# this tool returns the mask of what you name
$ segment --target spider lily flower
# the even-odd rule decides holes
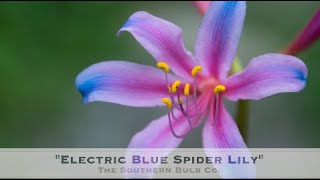
[[[247,148],[239,131],[236,124],[223,103],[223,99],[234,101],[241,99],[256,100],[279,93],[300,91],[306,86],[307,68],[301,60],[293,56],[273,53],[263,55],[253,58],[247,67],[241,72],[227,76],[235,57],[245,18],[246,3],[238,1],[218,2],[212,2],[201,23],[197,33],[194,56],[185,48],[182,36],[182,30],[174,24],[145,12],[135,12],[120,29],[119,33],[126,31],[132,34],[137,41],[155,58],[157,67],[151,67],[123,61],[108,61],[92,65],[80,73],[76,79],[76,87],[84,98],[84,102],[103,101],[138,107],[145,107],[166,105],[168,110],[167,114],[160,118],[151,122],[146,128],[134,135],[128,147],[133,148],[177,148],[185,136],[193,129],[198,127],[204,122],[202,140],[204,148]],[[237,177],[236,172],[228,173],[221,172],[222,177]]]
[[[288,46],[288,47],[281,51],[283,52],[281,53],[295,55],[307,48],[317,40],[320,38],[320,9],[318,9],[314,15],[303,29],[297,36]]]

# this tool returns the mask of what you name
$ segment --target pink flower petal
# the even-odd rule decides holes
[[[205,153],[209,157],[220,157],[225,160],[220,164],[214,164],[218,171],[219,171],[219,175],[223,178],[254,178],[256,173],[255,165],[243,164],[229,164],[227,161],[229,156],[235,158],[240,155],[246,157],[250,157],[250,154],[246,146],[235,122],[226,109],[223,102],[221,98],[219,102],[218,114],[214,117],[214,110],[212,107],[209,116],[204,126],[203,131],[203,145]],[[237,148],[237,150],[232,151],[231,148]]]
[[[222,99],[221,98],[219,104],[218,113],[215,120],[214,117],[214,110],[212,107],[208,118],[208,119],[205,124],[203,130],[203,142],[204,148],[246,148],[246,144],[245,144],[236,124],[226,109],[223,103]],[[215,124],[214,126],[212,125]]]
[[[233,75],[227,79],[224,83],[227,89],[225,95],[228,99],[236,101],[240,99],[245,99],[256,100],[279,93],[288,92],[296,92],[300,91],[305,87],[307,75],[307,69],[305,64],[299,59],[293,56],[288,55],[276,54],[265,54],[252,59],[248,66],[241,72]]]
[[[202,16],[203,15],[204,15],[208,9],[210,5],[211,1],[195,1],[193,2],[195,6]]]
[[[76,87],[83,97],[85,102],[101,101],[121,104],[124,105],[140,107],[143,106],[150,106],[163,105],[161,101],[162,97],[168,96],[168,91],[165,80],[164,72],[162,70],[148,66],[122,61],[108,61],[95,64],[82,71],[76,78]],[[170,75],[168,77],[170,83],[177,79]]]
[[[246,4],[245,2],[235,1],[215,1],[217,2],[212,2],[202,21],[197,34],[195,49],[195,57],[199,60],[205,71],[213,76],[218,79],[222,79],[226,77],[231,67],[233,61],[235,57],[237,48],[240,38],[243,26],[245,16]]]
[[[130,32],[143,47],[159,62],[165,62],[169,65],[173,72],[179,76],[191,79],[191,71],[193,67],[197,65],[196,62],[190,52],[185,49],[184,43],[182,35],[182,30],[177,26],[172,23],[151,15],[146,12],[135,12],[129,19],[122,27],[118,32],[126,31]]]
[[[168,118],[167,114],[162,117],[156,120],[151,121],[149,125],[141,131],[134,135],[128,147],[126,155],[128,157],[132,157],[132,155],[142,155],[145,157],[165,157],[177,147],[179,146],[183,139],[181,138],[176,138],[172,133],[169,126]],[[189,130],[189,126],[186,120],[182,114],[175,111],[175,114],[177,114],[177,121],[173,120],[173,127],[176,133],[181,134],[186,134]],[[125,178],[150,178],[154,175],[151,171],[150,173],[128,173],[124,174]],[[135,148],[170,148],[160,152],[149,151],[141,154],[138,150],[135,154]],[[156,168],[161,164],[157,163],[157,164],[141,164],[135,165],[136,167],[143,168]],[[134,165],[126,164],[126,168],[131,167]]]
[[[183,139],[181,137],[180,139],[175,137],[172,133],[169,126],[167,114],[162,117],[156,120],[151,121],[151,123],[144,129],[135,135],[132,139],[128,147],[129,148],[175,148],[181,143]],[[186,133],[189,129],[189,127],[185,118],[180,113],[177,117],[179,121],[173,121],[173,127],[176,131],[178,134],[182,134]]]

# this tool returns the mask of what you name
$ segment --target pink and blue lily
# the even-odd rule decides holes
[[[156,60],[158,68],[122,61],[108,61],[95,64],[82,71],[76,78],[76,87],[83,97],[85,102],[102,101],[137,107],[161,106],[166,104],[168,108],[168,114],[152,122],[144,129],[136,134],[129,143],[129,148],[177,148],[184,138],[192,129],[198,127],[204,120],[202,139],[204,148],[247,148],[232,117],[228,112],[223,102],[224,98],[233,101],[242,99],[257,100],[279,93],[300,91],[306,86],[307,69],[304,63],[297,57],[273,53],[263,55],[253,58],[249,64],[243,71],[229,76],[229,72],[235,57],[244,22],[246,9],[246,2],[212,2],[205,15],[197,32],[194,56],[189,52],[185,48],[181,29],[172,23],[144,12],[135,12],[122,27],[119,32],[127,31],[132,34],[135,38]]]

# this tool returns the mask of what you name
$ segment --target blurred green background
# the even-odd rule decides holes
[[[126,147],[134,134],[144,128],[150,121],[163,115],[167,111],[162,108],[139,108],[129,107],[108,103],[93,103],[84,105],[80,95],[75,88],[74,81],[78,73],[91,64],[107,60],[125,60],[155,66],[155,60],[134,39],[129,33],[123,33],[120,37],[116,36],[117,32],[132,13],[143,10],[177,24],[183,29],[186,45],[193,52],[193,45],[197,28],[201,20],[201,16],[196,11],[191,2],[0,2],[0,114],[0,147],[46,147],[50,148],[69,147]],[[298,56],[307,64],[309,71],[307,86],[303,92],[281,94],[251,103],[250,112],[249,147],[320,147],[320,110],[319,78],[320,74],[320,48],[318,42]],[[285,46],[305,24],[319,6],[319,2],[248,2],[246,19],[238,53],[243,63],[247,64],[252,57],[269,52],[276,52]],[[187,136],[180,147],[201,147],[201,128],[198,128]],[[228,103],[228,108],[234,116],[236,107],[234,103]]]

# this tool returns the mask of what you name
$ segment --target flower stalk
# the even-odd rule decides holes
[[[246,144],[248,144],[248,139],[249,119],[249,108],[250,108],[249,104],[250,104],[249,100],[241,100],[238,102],[236,118],[237,123],[240,133],[242,136]]]
[[[281,50],[281,53],[291,55],[296,55],[308,48],[310,46],[317,41],[320,37],[320,8],[319,8],[312,17],[306,25],[294,39],[293,41],[289,43],[289,44],[286,48]]]

